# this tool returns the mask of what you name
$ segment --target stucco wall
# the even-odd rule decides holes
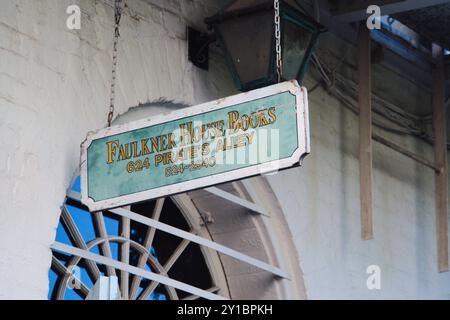
[[[0,167],[0,298],[46,298],[48,286],[47,274],[51,259],[49,245],[53,242],[61,204],[70,180],[76,171],[79,159],[79,145],[89,131],[105,126],[109,99],[113,26],[112,0],[16,0],[2,1],[0,12],[0,145],[4,151]],[[357,144],[357,117],[320,89],[310,95],[312,153],[305,161],[305,166],[267,177],[283,208],[296,244],[309,298],[447,298],[450,291],[449,273],[437,274],[434,223],[433,173],[379,145],[374,145],[375,240],[364,242],[360,240]],[[235,90],[221,55],[215,51],[211,56],[209,73],[192,66],[187,60],[186,23],[202,27],[202,19],[218,9],[219,0],[128,0],[128,8],[122,21],[119,56],[116,108],[119,114],[138,104],[163,99],[188,104],[194,104],[228,95]],[[371,264],[380,265],[382,272],[382,291],[369,291],[366,287],[366,267]],[[67,30],[65,9],[71,4],[78,4],[83,11],[81,30]],[[407,145],[430,152],[430,147],[410,138]]]
[[[108,106],[111,71],[112,39],[114,30],[112,1],[100,0],[18,0],[0,2],[0,144],[4,153],[0,166],[0,298],[46,298],[48,286],[48,270],[51,259],[49,245],[53,242],[61,205],[67,188],[79,162],[79,146],[88,131],[105,126]],[[217,1],[157,1],[127,0],[128,7],[122,21],[119,51],[116,108],[119,114],[138,104],[161,99],[191,104],[207,101],[229,94],[233,87],[221,58],[213,53],[210,72],[200,71],[187,61],[186,23],[201,26],[203,18],[217,11]],[[66,26],[66,7],[77,3],[82,9],[81,30],[68,30]]]

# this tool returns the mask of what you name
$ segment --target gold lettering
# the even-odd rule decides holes
[[[176,147],[175,136],[173,133],[170,133],[168,137],[169,139],[169,147],[167,148],[171,149],[175,147]]]
[[[130,158],[131,158],[131,156],[129,148],[129,143],[125,144],[125,148],[124,149],[124,145],[120,145],[119,152],[119,156],[117,160],[118,161],[126,160]]]
[[[167,150],[168,146],[168,140],[167,135],[164,134],[164,135],[159,136],[158,139],[160,142],[160,151],[164,151]]]
[[[232,134],[239,129],[239,125],[238,121],[239,117],[239,112],[237,111],[232,111],[228,113],[229,117],[229,128],[230,134]]]
[[[260,111],[264,111],[260,113],[260,126],[264,126],[268,125],[268,122],[266,118],[265,111],[267,111],[267,109],[265,109]]]
[[[240,123],[241,121],[241,128],[244,132],[245,131],[249,128],[249,116],[246,114],[244,114],[241,118]],[[245,116],[245,121],[244,119]]]
[[[209,154],[210,150],[210,148],[209,143],[204,143],[202,146],[202,155],[204,156],[208,154]]]
[[[140,149],[138,153],[138,150],[137,141],[134,141],[130,144],[132,144],[133,156],[133,158],[140,157],[141,155],[141,151]]]
[[[113,156],[117,155],[116,154],[116,147],[119,143],[119,140],[113,140],[115,141],[110,141],[105,144],[107,144],[108,156],[107,164],[111,164],[113,161]],[[114,145],[116,146],[113,146]]]
[[[157,137],[152,137],[150,138],[151,144],[151,153],[154,153],[156,148],[156,150],[158,153],[160,149],[159,146],[159,139],[158,141]]]
[[[191,132],[192,122],[185,123],[181,124],[180,125],[180,133],[181,137],[180,138],[181,146],[183,146],[191,144]]]
[[[142,155],[146,155],[150,154],[150,151],[147,145],[147,143],[149,139],[142,139],[141,142]]]
[[[236,145],[235,143],[235,148],[237,148],[245,146],[245,141],[246,135],[239,135],[237,138]]]
[[[269,124],[271,124],[275,122],[277,118],[275,112],[276,107],[272,107],[268,109],[268,114],[270,118],[269,120]]]
[[[254,131],[249,134],[246,134],[246,136],[248,140],[248,144],[252,144],[253,142],[254,137],[255,133]]]
[[[259,112],[253,112],[249,118],[249,124],[251,128],[256,128],[260,125],[260,121],[261,113]]]
[[[161,154],[157,154],[155,157],[155,167],[159,165],[163,160],[163,156]]]

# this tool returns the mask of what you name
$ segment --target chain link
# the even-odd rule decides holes
[[[114,38],[112,58],[112,69],[111,80],[110,97],[110,101],[109,112],[107,117],[108,127],[110,126],[114,115],[115,101],[115,91],[116,77],[117,61],[118,43],[120,35],[119,29],[120,25],[120,21],[122,16],[122,0],[115,0],[114,10],[115,12],[115,25]]]
[[[280,82],[282,77],[282,57],[281,38],[280,17],[280,7],[279,0],[274,0],[274,11],[275,33],[275,40],[276,62],[277,72],[278,82]]]

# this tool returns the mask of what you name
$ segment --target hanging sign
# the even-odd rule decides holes
[[[82,201],[92,212],[192,190],[287,168],[298,164],[310,151],[309,140],[308,107],[306,89],[300,86],[293,80],[176,111],[171,113],[158,115],[151,118],[90,132],[81,147],[81,185]]]

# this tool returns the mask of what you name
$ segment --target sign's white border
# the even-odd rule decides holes
[[[88,133],[86,140],[81,144],[81,161],[80,165],[81,181],[81,202],[88,207],[90,211],[96,211],[118,207],[138,202],[203,188],[222,183],[253,176],[270,171],[274,168],[284,169],[299,163],[310,151],[309,123],[307,91],[305,87],[299,87],[297,81],[294,80],[220,99],[195,106],[157,115],[150,118],[131,122],[121,125],[109,127]],[[298,135],[298,147],[291,157],[217,174],[139,192],[100,201],[93,201],[87,194],[87,150],[93,140],[163,123],[170,122],[185,117],[192,116],[262,98],[289,91],[296,96]]]

